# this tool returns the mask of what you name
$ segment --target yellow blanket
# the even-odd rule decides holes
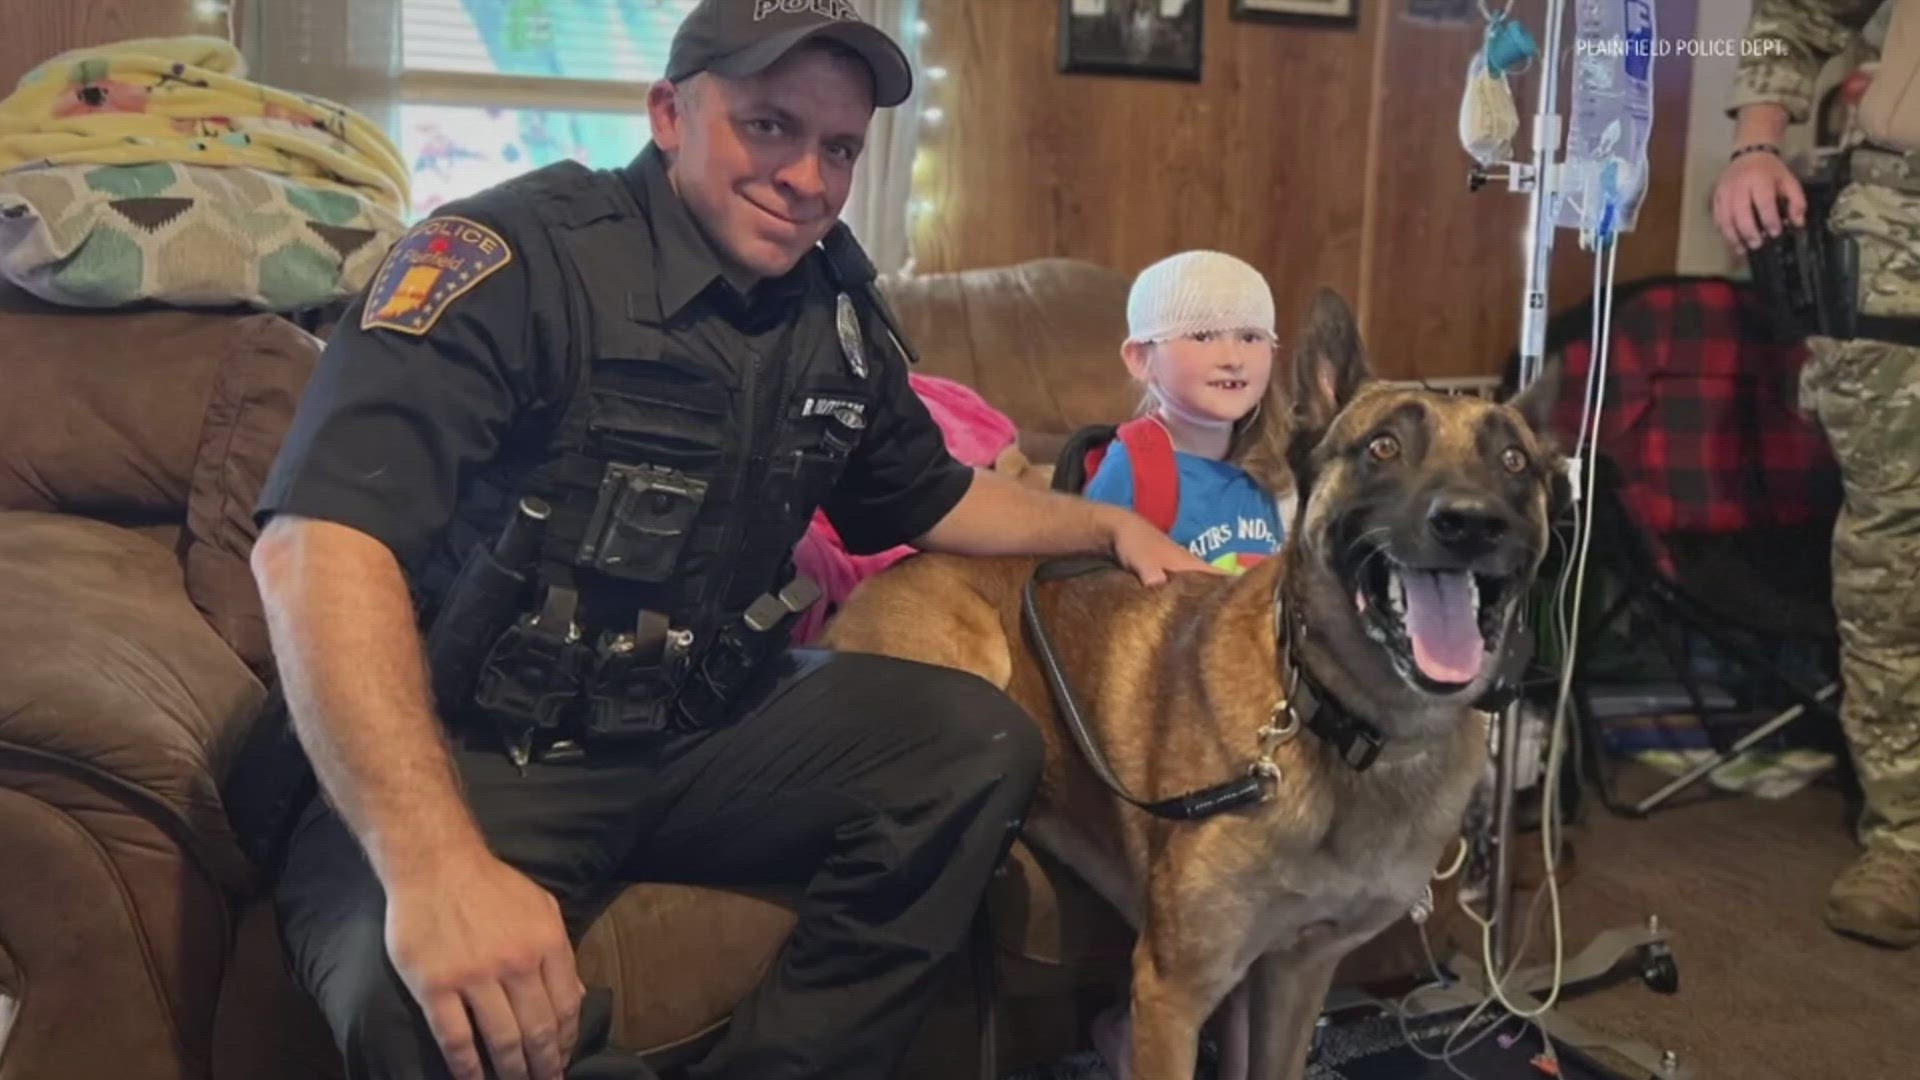
[[[230,43],[210,36],[133,40],[63,53],[29,71],[13,94],[0,100],[0,171],[33,165],[178,163],[255,168],[357,193],[396,213],[405,215],[410,197],[407,170],[393,142],[362,115],[323,99],[279,90],[247,80],[244,58]]]

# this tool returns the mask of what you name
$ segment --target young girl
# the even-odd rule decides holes
[[[1280,550],[1285,519],[1281,499],[1292,487],[1285,465],[1286,409],[1282,385],[1271,379],[1276,345],[1274,302],[1265,278],[1244,260],[1204,249],[1176,254],[1143,270],[1134,283],[1128,301],[1129,334],[1121,350],[1128,371],[1147,391],[1141,414],[1166,435],[1150,429],[1113,440],[1083,494],[1090,499],[1135,508],[1137,472],[1166,469],[1167,461],[1139,462],[1129,444],[1163,453],[1169,441],[1177,483],[1177,509],[1169,535],[1204,560],[1239,573]],[[1165,486],[1165,475],[1145,482]]]

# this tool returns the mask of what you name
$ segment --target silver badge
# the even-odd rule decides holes
[[[843,352],[850,370],[858,378],[864,380],[868,375],[868,367],[864,357],[861,327],[857,313],[849,294],[842,293],[838,295],[837,312],[837,330]]]

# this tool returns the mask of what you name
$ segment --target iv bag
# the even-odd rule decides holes
[[[1631,231],[1647,185],[1647,144],[1652,122],[1654,57],[1660,46],[1656,36],[1653,0],[1576,0],[1571,118],[1553,221],[1559,227],[1579,229],[1585,238]]]

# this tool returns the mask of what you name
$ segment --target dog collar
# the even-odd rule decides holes
[[[1286,618],[1287,606],[1281,589],[1276,588],[1274,605],[1277,642],[1281,643],[1287,669],[1285,697],[1276,706],[1276,714],[1284,710],[1300,725],[1334,749],[1342,762],[1357,772],[1364,772],[1378,760],[1389,738],[1377,726],[1346,709],[1308,674],[1298,655],[1298,640],[1304,629],[1299,626],[1300,618]]]

